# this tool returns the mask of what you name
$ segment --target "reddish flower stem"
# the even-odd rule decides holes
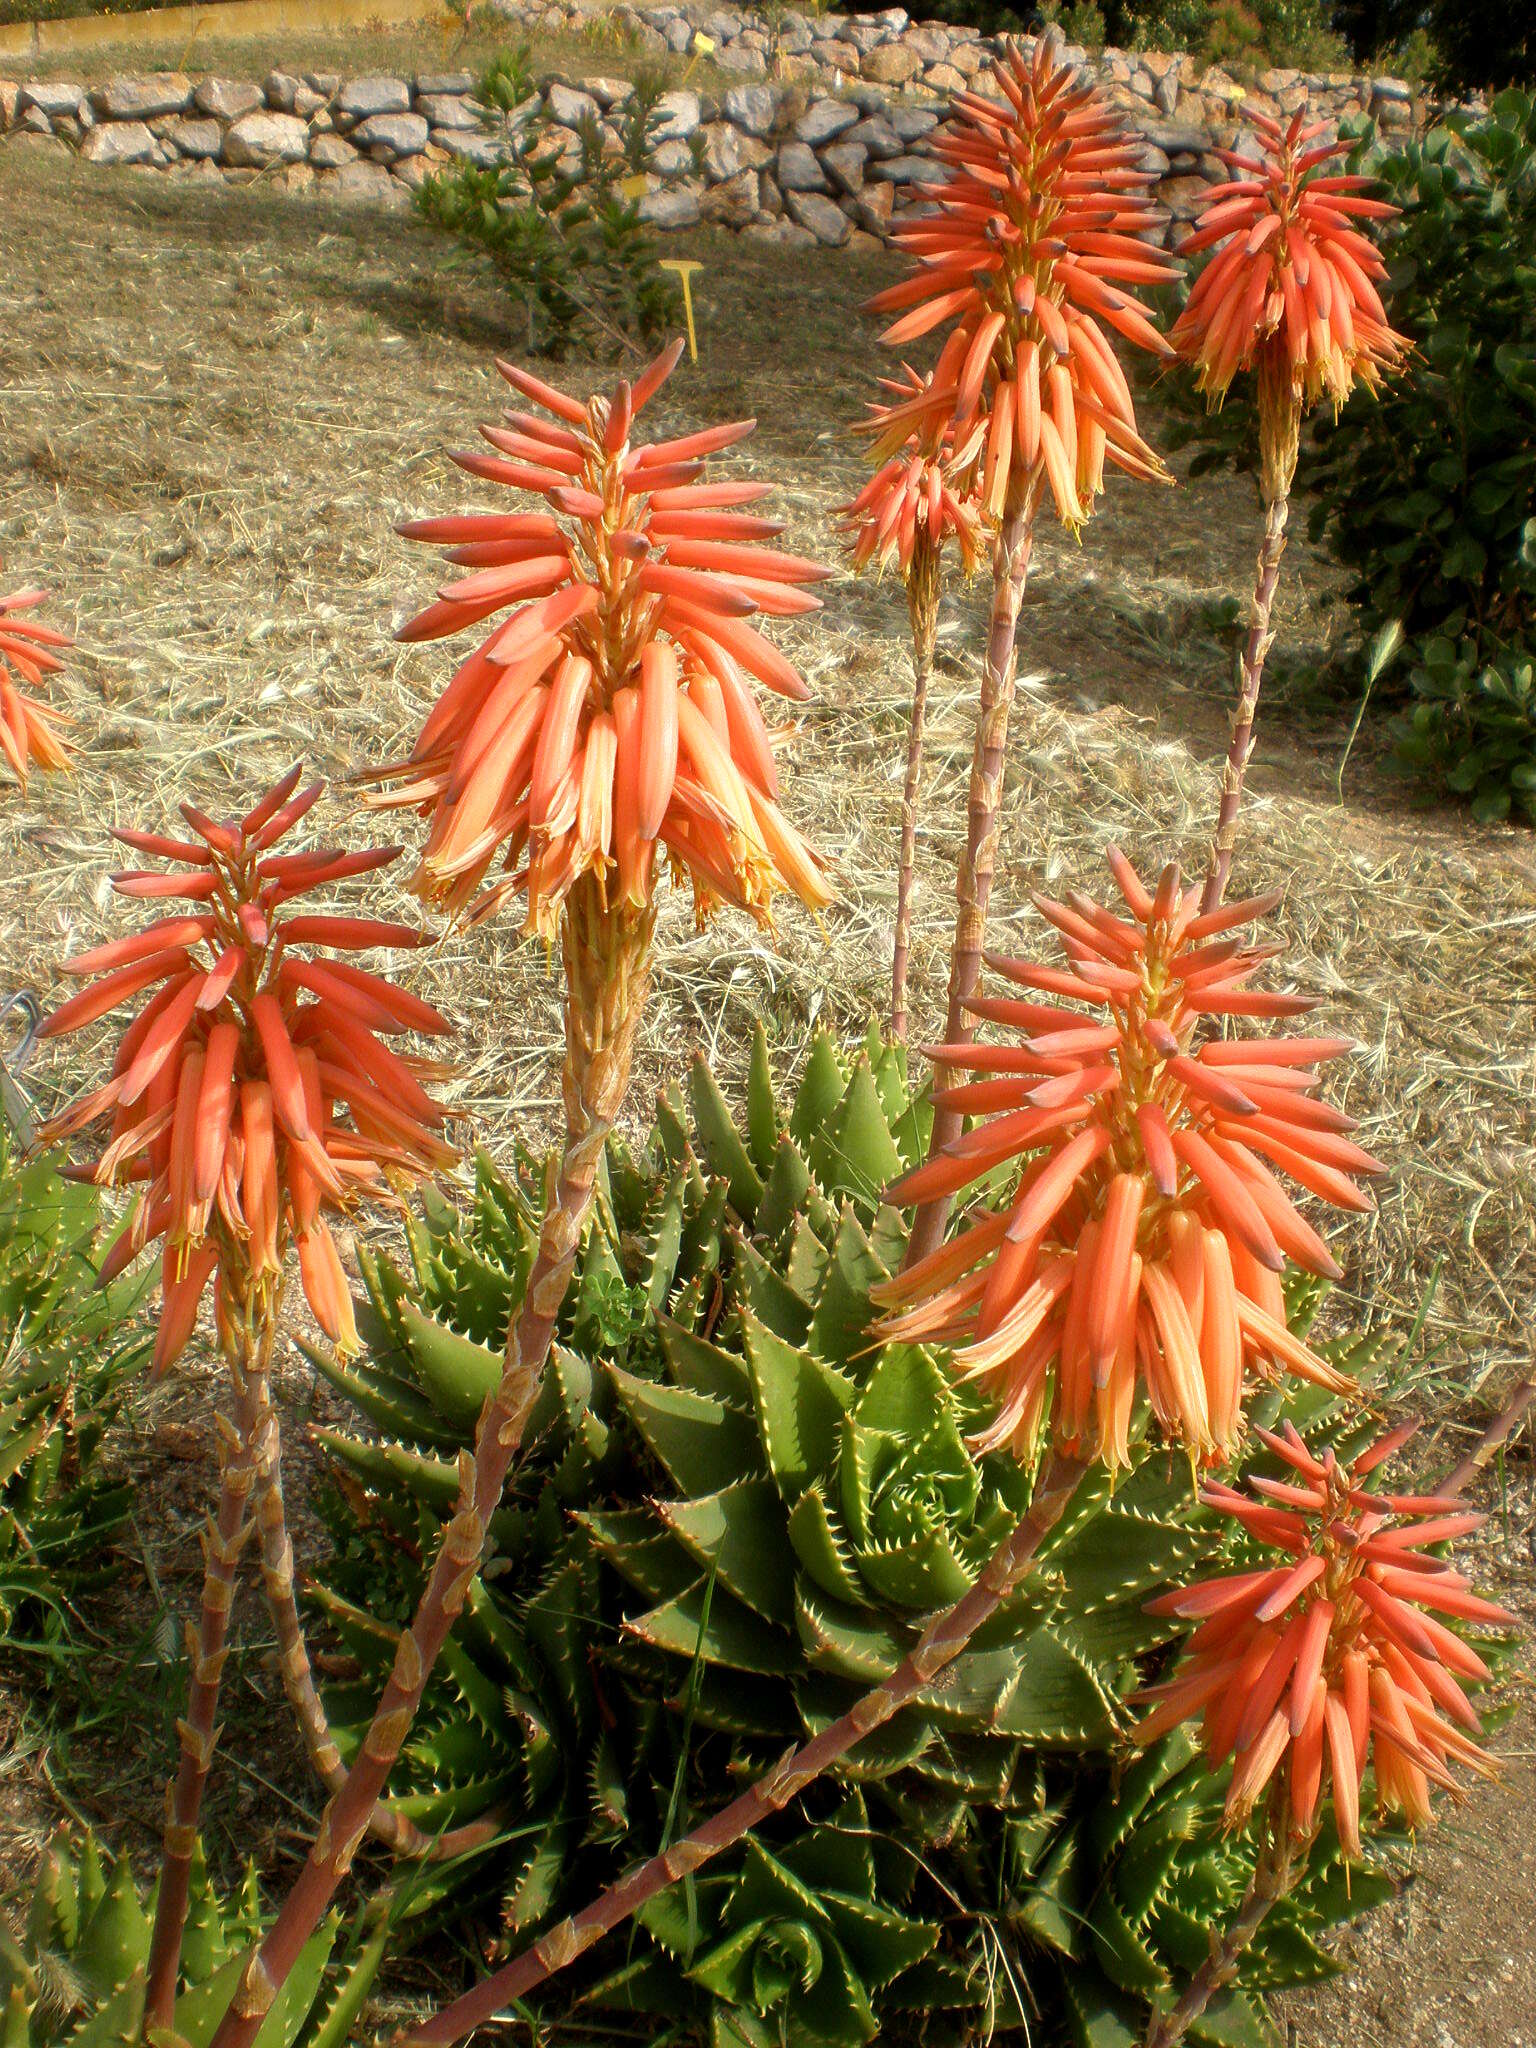
[[[1282,1833],[1277,1847],[1272,1838],[1263,1848],[1241,1909],[1218,1937],[1213,1933],[1210,1955],[1190,1981],[1178,2003],[1165,2014],[1155,2015],[1146,2037],[1145,2048],[1174,2048],[1206,2010],[1212,1999],[1232,1981],[1247,1950],[1272,1907],[1287,1894],[1297,1873],[1289,1839]]]
[[[648,986],[654,912],[603,909],[595,881],[589,876],[568,899],[562,937],[566,973],[565,1148],[556,1173],[522,1307],[509,1330],[503,1376],[479,1417],[473,1455],[461,1458],[459,1495],[411,1625],[399,1638],[394,1667],[357,1757],[326,1807],[306,1861],[268,1933],[250,1957],[210,2048],[248,2048],[353,1860],[421,1701],[427,1680],[479,1569],[491,1520],[533,1404],[578,1250],[604,1145],[625,1093],[636,1034]]]
[[[1008,724],[1015,688],[1017,623],[1026,584],[1039,488],[1036,484],[1022,504],[1007,511],[994,546],[992,604],[983,666],[969,794],[967,843],[957,873],[957,920],[951,960],[945,1043],[968,1043],[974,1034],[964,1007],[979,979],[990,895],[996,863]],[[905,1262],[910,1266],[935,1249],[942,1239],[950,1207],[947,1195],[917,1207]],[[932,1157],[960,1134],[964,1119],[957,1111],[936,1110],[929,1149]],[[948,1078],[942,1069],[934,1078],[941,1087]]]
[[[295,1595],[293,1546],[288,1531],[282,1481],[279,1424],[263,1384],[252,1435],[256,1482],[256,1515],[263,1586],[276,1639],[283,1685],[313,1768],[327,1792],[336,1793],[347,1775],[313,1672],[305,1630]],[[369,1819],[369,1831],[399,1856],[443,1860],[478,1846],[498,1832],[499,1823],[490,1816],[438,1836],[429,1835],[381,1799]]]
[[[1518,1383],[1499,1415],[1485,1429],[1476,1445],[1452,1470],[1436,1490],[1446,1495],[1458,1495],[1466,1488],[1517,1430],[1526,1413],[1536,1401],[1536,1361],[1524,1379]]]
[[[915,853],[918,807],[922,779],[926,701],[932,674],[939,590],[939,552],[924,542],[915,553],[906,584],[912,633],[914,682],[902,811],[893,956],[890,1034],[893,1041],[905,1044],[908,1032],[907,983],[915,873]]]
[[[199,1624],[188,1624],[186,1642],[190,1671],[186,1712],[176,1725],[180,1754],[177,1772],[167,1791],[161,1874],[146,1974],[144,2039],[172,2027],[201,1803],[219,1733],[216,1720],[239,1557],[249,1533],[247,1510],[255,1476],[251,1422],[264,1391],[274,1334],[272,1321],[249,1296],[237,1311],[230,1329],[226,1356],[234,1383],[233,1418],[218,1417],[220,1487],[217,1506],[202,1534],[205,1566]]]
[[[962,1598],[930,1623],[912,1651],[888,1678],[797,1751],[787,1755],[753,1786],[687,1836],[621,1879],[593,1904],[558,1924],[527,1950],[420,2025],[397,2036],[395,2048],[422,2048],[455,2042],[541,1985],[672,1883],[697,1870],[791,1800],[934,1681],[1030,1571],[1041,1545],[1059,1520],[1087,1467],[1076,1459],[1054,1452],[1042,1471],[1029,1508]]]
[[[1254,726],[1264,666],[1273,637],[1272,612],[1286,538],[1289,493],[1283,487],[1266,500],[1264,529],[1258,554],[1256,585],[1251,602],[1248,633],[1241,662],[1238,699],[1233,713],[1230,744],[1223,770],[1221,795],[1202,901],[1203,912],[1214,910],[1222,900],[1230,872],[1246,769],[1254,745]]]

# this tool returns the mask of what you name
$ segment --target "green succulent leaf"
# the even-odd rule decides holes
[[[742,1318],[743,1345],[763,1447],[772,1476],[786,1500],[793,1501],[832,1458],[838,1442],[840,1423],[854,1401],[854,1388],[837,1369],[807,1349],[790,1344],[745,1312]]]
[[[681,1386],[666,1386],[610,1368],[610,1382],[629,1416],[672,1481],[689,1494],[704,1493],[729,1482],[752,1477],[757,1461],[757,1439],[746,1416],[716,1398]]]
[[[45,2044],[67,2042],[70,2048],[118,2048],[137,2039],[143,2015],[153,1900],[141,1897],[126,1856],[109,1859],[89,1833],[78,1845],[60,1835],[45,1853],[25,1916],[23,1936],[0,1950],[0,1991],[6,2000],[0,2031],[3,2048],[45,2048]],[[210,1883],[200,1848],[196,1848],[189,1889],[189,1913],[174,2022],[176,2038],[191,2048],[206,2048],[234,1993],[248,1947],[265,1926],[251,1871],[237,1894],[223,1899]],[[342,1926],[332,1913],[307,1943],[257,2035],[257,2048],[317,2048],[340,2048],[366,2001],[386,1949],[381,1930],[353,1947],[344,1971],[335,1976],[327,1969]]]
[[[794,1618],[794,1574],[791,1556],[785,1544],[785,1517],[782,1502],[774,1485],[766,1479],[747,1479],[713,1495],[658,1504],[660,1516],[698,1563],[715,1571],[717,1583],[766,1620],[786,1627]]]

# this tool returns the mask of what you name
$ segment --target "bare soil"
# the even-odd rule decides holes
[[[503,403],[490,358],[519,344],[496,281],[413,220],[94,170],[49,144],[0,150],[0,265],[10,300],[0,348],[6,403],[0,544],[11,581],[47,581],[81,644],[59,695],[78,721],[79,774],[0,800],[0,990],[54,991],[56,957],[119,928],[106,889],[109,823],[159,824],[184,794],[213,809],[301,755],[334,780],[407,744],[447,668],[444,650],[398,648],[389,631],[430,597],[434,562],[393,536],[395,519],[473,502],[445,455]],[[1530,834],[1412,808],[1369,733],[1335,788],[1348,717],[1312,708],[1281,673],[1263,728],[1237,883],[1289,888],[1277,920],[1298,983],[1324,995],[1323,1028],[1350,1030],[1364,1046],[1342,1093],[1391,1170],[1377,1215],[1346,1232],[1336,1314],[1389,1319],[1406,1340],[1432,1468],[1453,1462],[1527,1357],[1536,1251],[1536,863]],[[1120,485],[1079,544],[1047,534],[1030,584],[997,907],[1008,940],[1032,936],[1031,887],[1097,883],[1110,839],[1142,860],[1202,861],[1226,725],[1232,639],[1218,606],[1247,587],[1257,517],[1248,483],[1211,477],[1169,492]],[[816,693],[786,779],[788,802],[833,859],[842,899],[822,931],[793,911],[771,935],[728,921],[698,936],[680,899],[668,905],[633,1114],[697,1046],[738,1086],[755,1018],[791,1065],[818,1017],[855,1030],[885,992],[908,673],[900,589],[837,580],[820,618],[788,635]],[[1351,1938],[1343,1983],[1290,2008],[1299,2043],[1480,2048],[1536,2041],[1530,1943],[1536,1800],[1531,1699],[1517,1687],[1518,1714],[1498,1738],[1508,1779],[1441,1824],[1404,1899]],[[790,546],[832,558],[836,511],[862,472],[847,426],[869,394],[874,352],[856,307],[890,271],[884,257],[783,255],[703,234],[667,251],[699,256],[700,363],[674,380],[667,417],[702,424],[752,410],[761,421],[739,464],[772,482]],[[546,1131],[556,1101],[557,987],[547,961],[505,925],[451,940],[407,972],[462,1022],[457,1107],[493,1148]],[[13,1870],[65,1800],[85,1799],[146,1848],[153,1836],[160,1751],[123,1736],[110,1695],[64,1740],[37,1690],[7,1685],[0,1711],[10,1753],[0,1785]],[[936,691],[914,967],[919,1028],[937,1024],[968,759],[980,587],[947,602]],[[145,1554],[173,1611],[192,1604],[208,1382],[193,1372],[138,1413],[131,1444]],[[276,1863],[292,1853],[313,1799],[266,1713],[274,1684],[255,1650],[238,1666],[232,1712],[255,1730],[214,1810],[220,1826]],[[1285,566],[1283,634],[1294,657],[1320,655],[1344,635],[1326,566],[1298,541]],[[1527,1448],[1509,1458],[1507,1512],[1489,1537],[1489,1575],[1531,1612],[1536,1496]],[[122,1664],[142,1724],[173,1711],[154,1589],[125,1594],[121,1629],[150,1635]],[[93,1046],[76,1042],[30,1074],[43,1105],[95,1076]],[[577,390],[612,371],[577,353],[555,373]],[[363,835],[341,791],[325,812],[332,831]],[[296,1368],[285,1390],[293,1419],[314,1396]]]

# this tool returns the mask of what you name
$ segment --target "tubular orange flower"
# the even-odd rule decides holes
[[[932,209],[895,227],[892,240],[918,263],[918,272],[870,300],[870,311],[899,315],[880,338],[895,347],[953,321],[929,384],[871,424],[877,460],[894,454],[915,424],[949,417],[962,444],[980,424],[985,434],[983,501],[995,517],[1046,484],[1062,520],[1075,527],[1090,515],[1107,460],[1138,476],[1166,478],[1162,463],[1137,433],[1131,391],[1104,330],[1161,356],[1171,351],[1127,286],[1164,284],[1177,269],[1175,261],[1144,239],[1158,221],[1137,165],[1138,148],[1091,85],[1076,83],[1042,38],[1030,58],[1011,42],[991,69],[998,99],[967,90],[954,96],[952,117],[930,146],[951,176],[916,188]]]
[[[1026,1165],[1009,1209],[976,1222],[874,1292],[888,1313],[883,1335],[955,1344],[954,1369],[994,1394],[998,1412],[978,1441],[1031,1456],[1048,1415],[1057,1450],[1126,1466],[1135,1390],[1142,1385],[1161,1429],[1203,1463],[1225,1456],[1239,1433],[1245,1372],[1290,1372],[1341,1392],[1351,1385],[1289,1330],[1279,1275],[1287,1257],[1313,1272],[1336,1275],[1339,1269],[1270,1166],[1338,1207],[1370,1207],[1350,1176],[1382,1169],[1345,1135],[1351,1120],[1316,1099],[1317,1064],[1349,1047],[1330,1039],[1196,1039],[1213,1018],[1287,1018],[1313,1007],[1310,999],[1248,986],[1275,947],[1247,947],[1230,935],[1274,907],[1274,897],[1203,914],[1172,866],[1150,892],[1115,850],[1109,861],[1131,916],[1117,916],[1077,891],[1064,904],[1036,896],[1068,959],[1064,969],[987,955],[989,964],[1026,994],[971,999],[968,1013],[1021,1033],[1017,1043],[940,1046],[929,1057],[980,1077],[936,1094],[935,1104],[981,1120],[890,1191],[905,1204],[948,1195],[1020,1160]]]
[[[1196,1623],[1177,1675],[1143,1696],[1156,1703],[1135,1734],[1144,1743],[1195,1714],[1203,1715],[1200,1740],[1213,1763],[1236,1759],[1226,1807],[1229,1825],[1241,1825],[1270,1787],[1293,1837],[1306,1841],[1315,1831],[1327,1780],[1341,1844],[1352,1857],[1360,1854],[1361,1785],[1368,1761],[1373,1762],[1377,1810],[1397,1812],[1414,1828],[1428,1822],[1432,1787],[1453,1788],[1453,1764],[1490,1776],[1495,1767],[1474,1739],[1481,1727],[1464,1689],[1491,1676],[1485,1661],[1439,1617],[1493,1626],[1513,1624],[1512,1614],[1471,1592],[1467,1578],[1425,1550],[1470,1533],[1485,1519],[1454,1499],[1370,1492],[1362,1482],[1400,1447],[1414,1425],[1392,1431],[1345,1468],[1330,1449],[1316,1459],[1291,1425],[1279,1436],[1257,1433],[1296,1478],[1253,1478],[1248,1495],[1212,1481],[1202,1492],[1207,1504],[1230,1516],[1280,1561],[1160,1596],[1149,1611]]]
[[[47,600],[43,589],[28,588],[0,598],[0,755],[24,789],[33,763],[49,771],[67,767],[69,750],[59,735],[65,717],[18,687],[16,676],[35,689],[46,673],[59,671],[64,664],[55,650],[72,645],[67,634],[21,615]]]
[[[815,907],[831,900],[818,863],[776,804],[775,743],[756,704],[752,679],[793,700],[808,695],[800,675],[749,620],[803,614],[820,606],[807,586],[830,572],[812,562],[755,545],[783,527],[744,510],[767,491],[753,482],[703,481],[704,457],[744,439],[755,423],[743,421],[651,444],[633,439],[634,422],[677,364],[678,341],[638,378],[583,404],[508,363],[497,364],[509,384],[550,418],[516,411],[483,432],[495,453],[453,457],[469,475],[541,496],[549,510],[421,519],[401,527],[409,538],[449,544],[448,559],[467,570],[397,636],[407,642],[444,637],[511,610],[453,676],[407,757],[372,778],[399,784],[374,804],[418,809],[432,824],[414,887],[426,898],[475,921],[526,890],[528,930],[553,939],[570,888],[587,872],[638,910],[651,899],[656,845],[692,877],[701,918],[720,901],[743,906],[766,922],[772,892],[786,886]],[[478,893],[498,852],[509,878]]]
[[[1410,346],[1389,324],[1377,287],[1386,268],[1360,221],[1395,217],[1396,208],[1364,195],[1370,180],[1326,169],[1348,150],[1344,140],[1319,141],[1328,124],[1306,123],[1300,109],[1285,128],[1251,108],[1244,113],[1258,137],[1259,155],[1218,152],[1235,177],[1210,189],[1200,216],[1178,252],[1185,257],[1214,249],[1171,333],[1176,348],[1196,366],[1198,387],[1218,405],[1240,369],[1257,372],[1266,474],[1283,489],[1290,483],[1300,412],[1326,394],[1337,410],[1358,380],[1373,389]]]
[[[297,765],[239,821],[217,822],[183,803],[190,840],[122,829],[113,836],[170,868],[120,872],[111,881],[121,896],[185,905],[142,929],[67,960],[63,970],[89,983],[44,1020],[43,1036],[77,1031],[153,990],[121,1039],[109,1080],[44,1127],[43,1142],[69,1137],[110,1113],[111,1136],[100,1158],[80,1170],[102,1183],[141,1182],[144,1195],[103,1271],[121,1270],[152,1240],[162,1244],[163,1305],[152,1370],[162,1373],[186,1345],[209,1277],[218,1278],[220,1315],[229,1275],[261,1285],[279,1273],[288,1243],[296,1245],[303,1287],[321,1329],[342,1348],[356,1347],[350,1296],[326,1216],[451,1162],[454,1152],[438,1135],[446,1116],[421,1085],[433,1068],[384,1044],[392,1034],[447,1032],[448,1024],[433,1007],[333,954],[421,945],[427,936],[409,926],[377,919],[287,911],[294,898],[390,863],[400,849],[273,851],[313,806],[324,785],[301,788]]]
[[[984,443],[984,430],[978,423],[962,446],[957,446],[952,420],[931,411],[920,420],[918,431],[905,433],[901,446],[840,512],[850,535],[853,568],[864,569],[872,560],[881,570],[895,564],[905,581],[911,579],[925,552],[936,556],[954,541],[967,576],[975,570],[982,554],[983,536],[976,492],[978,460]],[[932,381],[904,364],[901,377],[879,380],[898,406],[923,395]],[[895,407],[871,402],[868,429],[873,430]]]

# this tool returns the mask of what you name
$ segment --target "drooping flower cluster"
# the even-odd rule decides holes
[[[40,1134],[45,1142],[63,1139],[110,1114],[110,1142],[87,1170],[99,1183],[142,1183],[143,1197],[104,1271],[119,1271],[150,1242],[161,1242],[163,1296],[153,1370],[163,1373],[188,1342],[208,1280],[217,1277],[221,1314],[231,1288],[265,1287],[280,1271],[289,1242],[296,1246],[303,1288],[321,1329],[343,1349],[356,1343],[349,1291],[326,1216],[450,1163],[455,1154],[439,1135],[446,1116],[421,1085],[433,1069],[384,1042],[401,1033],[443,1034],[450,1026],[432,1006],[334,954],[420,945],[426,936],[410,926],[372,918],[288,911],[295,898],[390,863],[400,849],[274,851],[318,800],[323,784],[302,788],[296,766],[239,821],[218,822],[183,804],[190,840],[122,829],[113,835],[137,852],[173,863],[168,869],[121,872],[111,879],[120,896],[187,905],[135,932],[67,960],[63,969],[91,984],[53,1011],[40,1029],[49,1037],[81,1029],[153,989],[122,1038],[107,1082],[55,1118]]]
[[[59,671],[64,664],[55,650],[71,645],[68,634],[23,615],[45,601],[47,592],[30,587],[0,598],[0,754],[23,789],[33,764],[52,771],[67,766],[69,750],[60,736],[64,716],[18,686],[17,678],[35,690],[46,673]]]
[[[985,435],[979,423],[962,445],[957,445],[952,419],[931,411],[912,432],[901,422],[901,445],[841,512],[850,535],[853,568],[896,566],[905,581],[922,572],[925,558],[937,559],[951,542],[957,547],[967,576],[977,567],[983,543],[978,487],[995,494],[1000,489],[999,470],[983,484],[977,472]],[[932,381],[904,365],[900,378],[881,378],[881,387],[892,395],[893,404],[870,403],[870,429],[883,422],[896,407],[923,396]],[[995,514],[1001,510],[1001,500],[986,508]]]
[[[1130,916],[1118,916],[1077,891],[1063,903],[1035,897],[1067,955],[1065,968],[987,955],[989,964],[1026,994],[972,998],[968,1012],[1019,1034],[1014,1042],[933,1047],[936,1062],[983,1077],[937,1091],[936,1104],[982,1120],[890,1191],[905,1204],[952,1193],[1021,1162],[1024,1175],[1009,1206],[963,1228],[952,1240],[878,1289],[886,1336],[954,1344],[954,1370],[981,1382],[998,1407],[979,1443],[1031,1455],[1047,1417],[1059,1449],[1126,1466],[1135,1392],[1143,1386],[1161,1429],[1204,1463],[1228,1454],[1239,1432],[1246,1374],[1285,1371],[1342,1391],[1350,1384],[1288,1329],[1280,1273],[1287,1257],[1313,1273],[1337,1275],[1337,1265],[1272,1168],[1338,1207],[1370,1207],[1351,1175],[1381,1170],[1345,1133],[1351,1120],[1316,1099],[1318,1063],[1349,1048],[1347,1041],[1312,1038],[1203,1038],[1199,1034],[1218,1019],[1289,1017],[1313,1007],[1309,998],[1249,986],[1276,947],[1249,947],[1231,935],[1273,907],[1273,897],[1199,913],[1199,888],[1184,889],[1171,866],[1151,892],[1115,850],[1109,861]]]
[[[1198,387],[1217,405],[1240,370],[1257,372],[1264,453],[1272,464],[1285,454],[1276,437],[1287,434],[1290,463],[1294,465],[1294,419],[1324,396],[1341,407],[1357,380],[1372,388],[1399,363],[1410,344],[1391,328],[1377,287],[1387,271],[1376,247],[1357,222],[1394,217],[1396,208],[1365,195],[1370,179],[1326,169],[1347,152],[1347,142],[1323,139],[1328,124],[1306,123],[1300,109],[1285,128],[1251,108],[1244,113],[1257,135],[1258,154],[1218,151],[1234,177],[1211,188],[1192,232],[1179,247],[1182,258],[1214,249],[1171,333],[1174,346],[1196,366]]]
[[[1135,1732],[1144,1743],[1199,1713],[1200,1741],[1213,1764],[1236,1758],[1226,1808],[1230,1824],[1244,1823],[1267,1788],[1274,1788],[1293,1837],[1311,1838],[1327,1781],[1341,1843],[1349,1855],[1360,1855],[1361,1785],[1368,1762],[1374,1767],[1376,1806],[1418,1827],[1429,1820],[1432,1787],[1453,1788],[1453,1764],[1487,1775],[1495,1768],[1475,1739],[1481,1726],[1463,1688],[1491,1676],[1484,1659],[1440,1618],[1504,1627],[1515,1617],[1472,1592],[1466,1577],[1426,1550],[1470,1533],[1485,1519],[1454,1499],[1369,1492],[1362,1482],[1398,1449],[1414,1425],[1392,1432],[1345,1467],[1330,1449],[1316,1459],[1290,1424],[1282,1436],[1257,1433],[1295,1477],[1251,1479],[1250,1495],[1210,1482],[1201,1497],[1237,1522],[1279,1561],[1166,1594],[1151,1603],[1151,1612],[1196,1623],[1177,1674],[1144,1696],[1157,1704]]]
[[[374,778],[396,784],[375,804],[418,809],[431,825],[415,887],[428,900],[476,920],[526,891],[528,930],[553,938],[569,890],[587,872],[637,909],[651,898],[657,844],[692,878],[700,917],[720,902],[745,907],[765,921],[773,892],[787,887],[816,907],[831,900],[818,863],[778,806],[774,744],[755,701],[752,678],[795,701],[808,693],[795,668],[749,621],[761,616],[797,616],[820,605],[807,586],[829,573],[810,561],[760,547],[782,524],[745,511],[768,487],[746,481],[704,481],[704,458],[745,438],[750,420],[649,444],[634,439],[635,421],[678,362],[677,342],[634,382],[583,404],[506,362],[497,365],[510,385],[549,416],[512,410],[505,425],[481,429],[495,453],[453,457],[469,475],[542,497],[548,509],[419,519],[400,529],[410,538],[449,544],[449,559],[467,570],[397,636],[410,642],[445,637],[510,611],[454,674],[407,757]],[[484,878],[499,853],[508,876],[482,893]]]
[[[915,188],[929,210],[894,227],[892,241],[918,264],[917,274],[877,294],[869,310],[898,315],[880,339],[900,346],[953,320],[929,383],[872,424],[877,461],[895,453],[909,431],[948,418],[961,446],[980,423],[985,430],[984,499],[993,506],[1020,506],[1034,487],[1048,485],[1060,518],[1074,528],[1089,516],[1107,460],[1140,477],[1164,477],[1162,463],[1137,433],[1131,391],[1104,329],[1164,357],[1170,349],[1126,286],[1164,284],[1178,266],[1144,238],[1157,220],[1137,164],[1138,148],[1091,85],[1077,83],[1042,38],[1031,57],[1011,42],[991,70],[998,99],[970,90],[955,95],[951,118],[929,145],[950,176]]]

